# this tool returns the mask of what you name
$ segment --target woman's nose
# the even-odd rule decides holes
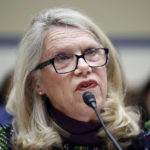
[[[92,68],[87,64],[83,58],[81,58],[78,60],[78,64],[76,70],[74,72],[75,75],[80,75],[81,74],[85,76],[86,75],[92,71]]]

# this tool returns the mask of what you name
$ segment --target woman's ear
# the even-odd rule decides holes
[[[28,78],[28,80],[32,87],[36,92],[37,94],[41,95],[45,94],[45,91],[39,78],[36,76],[32,74],[30,74]]]

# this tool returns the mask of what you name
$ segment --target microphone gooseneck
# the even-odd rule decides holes
[[[85,91],[87,92],[83,93],[82,97],[83,97],[84,102],[89,106],[93,108],[96,113],[99,120],[104,129],[105,132],[116,147],[118,150],[122,150],[122,148],[120,146],[111,134],[105,125],[102,119],[100,114],[97,109],[96,104],[95,96],[90,92],[89,91]]]

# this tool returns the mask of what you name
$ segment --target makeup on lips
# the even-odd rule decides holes
[[[92,88],[94,88],[99,84],[94,80],[87,80],[89,81],[84,81],[79,83],[77,86],[76,91],[85,91]]]

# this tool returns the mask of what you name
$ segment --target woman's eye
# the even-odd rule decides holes
[[[59,55],[55,57],[57,60],[63,60],[67,59],[67,56],[65,55]]]
[[[90,49],[86,51],[85,54],[86,55],[95,55],[96,54],[96,50],[94,49]]]
[[[59,62],[63,62],[67,61],[73,57],[70,55],[64,54],[60,54],[62,55],[59,55],[55,57],[55,61]]]

